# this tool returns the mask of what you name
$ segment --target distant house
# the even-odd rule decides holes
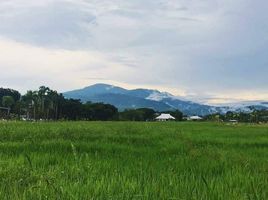
[[[165,113],[162,114],[156,118],[156,121],[171,121],[176,119],[176,118],[169,114],[163,114]]]
[[[230,123],[237,124],[238,122],[238,120],[229,120]]]
[[[190,121],[198,121],[203,120],[203,118],[198,116],[190,116],[190,118],[189,116],[187,120]]]

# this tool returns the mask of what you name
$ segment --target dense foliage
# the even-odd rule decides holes
[[[92,102],[83,103],[79,100],[75,99],[67,99],[61,94],[45,86],[41,86],[38,90],[34,91],[30,90],[24,95],[21,96],[19,92],[9,89],[2,89],[0,94],[1,98],[1,105],[7,108],[4,112],[0,113],[0,116],[8,118],[21,118],[29,120],[80,120],[103,121],[121,120],[124,121],[150,121],[154,120],[157,115],[156,111],[148,108],[144,108],[128,110],[121,112],[114,106],[109,104],[99,103],[90,103]],[[179,111],[166,111],[171,114],[178,120],[182,120],[182,116],[183,114]],[[9,109],[11,110],[11,114],[9,113]]]
[[[268,121],[268,110],[255,110],[252,112],[238,112],[240,113],[230,111],[225,114],[215,114],[206,116],[204,119],[208,121],[228,121],[226,122],[233,121],[249,123],[257,123],[262,122],[267,123]]]
[[[18,91],[11,89],[6,89],[0,88],[0,118],[12,118],[32,120],[80,120],[103,121],[114,121],[118,120],[123,121],[153,121],[159,113],[150,108],[128,109],[121,112],[113,105],[101,103],[92,103],[90,102],[84,103],[76,99],[67,99],[61,94],[56,91],[42,85],[38,90],[33,91],[29,90],[25,95],[21,95]],[[263,122],[268,122],[268,110],[254,110],[251,112],[239,112],[241,113],[233,112],[228,112],[225,114],[215,114],[204,116],[204,121],[232,121],[256,123]],[[183,113],[178,110],[168,111],[162,113],[168,113],[175,117],[177,121],[183,121]]]
[[[142,108],[140,109],[129,109],[124,111],[120,113],[120,120],[133,121],[150,121],[154,119],[156,114],[154,110],[146,108]]]
[[[12,89],[8,89],[0,88],[0,100],[2,100],[2,98],[6,96],[10,96],[12,97],[14,101],[19,101],[21,97],[21,94],[17,91]],[[0,106],[3,106],[2,101],[0,101]]]

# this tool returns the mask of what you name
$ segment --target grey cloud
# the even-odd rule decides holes
[[[41,6],[36,6],[22,7],[20,12],[14,11],[7,15],[2,14],[0,17],[1,24],[0,25],[0,34],[4,36],[21,42],[30,43],[37,45],[46,46],[67,47],[74,46],[76,47],[82,45],[89,37],[90,39],[90,34],[85,26],[94,26],[96,19],[94,15],[87,12],[83,11],[83,9],[77,5],[70,3],[61,1],[63,2],[51,2]]]
[[[267,72],[268,32],[268,3],[263,0],[256,1],[232,0],[191,0],[134,0],[44,0],[24,5],[18,4],[19,0],[12,0],[8,3],[0,4],[0,35],[10,39],[38,46],[64,49],[97,51],[110,59],[115,63],[126,67],[120,72],[111,70],[107,77],[109,79],[131,84],[135,84],[138,78],[140,84],[149,85],[161,85],[168,87],[186,88],[189,92],[202,93],[210,93],[230,90],[267,90],[268,79],[266,77]],[[132,73],[122,73],[130,69]],[[93,67],[89,64],[83,68]]]

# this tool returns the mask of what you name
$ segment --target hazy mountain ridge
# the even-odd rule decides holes
[[[82,99],[80,100],[84,102],[90,101],[93,102],[99,102],[108,103],[116,106],[120,110],[135,108],[142,108],[144,107],[151,108],[158,111],[163,111],[179,109],[185,114],[190,115],[204,115],[216,113],[226,113],[227,111],[242,112],[250,112],[255,109],[268,109],[268,102],[250,102],[233,105],[215,106],[205,105],[186,100],[182,100],[175,96],[169,93],[165,92],[161,92],[157,90],[143,89],[139,89],[129,90],[119,87],[111,85],[105,84],[96,84],[85,88],[63,93],[66,98]]]
[[[268,103],[263,101],[240,101],[242,102],[229,103],[220,105],[217,107],[220,107],[223,112],[231,111],[236,112],[252,112],[254,110],[259,110],[268,109]]]

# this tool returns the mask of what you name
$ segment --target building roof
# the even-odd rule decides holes
[[[194,120],[200,120],[204,119],[198,116],[192,116],[190,117],[189,118],[189,119]]]
[[[238,122],[238,120],[229,120],[229,122]]]
[[[175,117],[171,116],[173,115],[167,114],[162,114],[155,119],[166,120],[170,119],[175,120]]]

